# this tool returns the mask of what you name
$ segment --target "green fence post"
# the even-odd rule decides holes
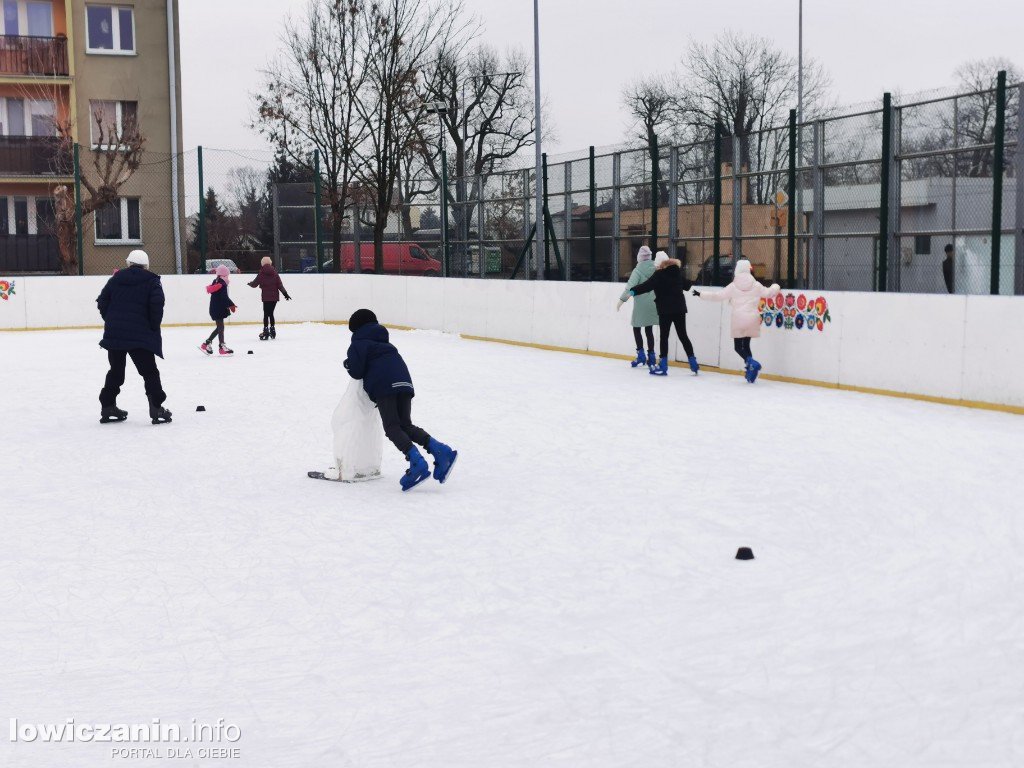
[[[590,255],[590,278],[593,282],[596,269],[596,200],[597,196],[596,187],[596,168],[595,149],[592,144],[589,148],[589,231]]]
[[[999,295],[1000,269],[1000,257],[1002,230],[1003,185],[1005,150],[1006,71],[1000,71],[997,77],[995,122],[994,131],[993,182],[992,233],[991,234],[991,265],[990,294]],[[1015,183],[1019,184],[1023,182],[1018,179]],[[1019,146],[1017,152],[1022,151]]]
[[[316,246],[316,253],[317,273],[323,272],[324,262],[322,219],[321,213],[322,209],[320,163],[320,154],[318,148],[314,152],[314,226]]]
[[[444,277],[448,277],[450,273],[450,267],[448,227],[448,203],[447,196],[448,192],[447,159],[445,148],[442,145],[441,152],[441,226],[442,230],[441,234],[442,248],[442,273]],[[465,216],[465,207],[462,215]]]
[[[73,154],[75,185],[75,210],[76,232],[76,243],[78,267],[78,275],[84,275],[83,252],[83,216],[82,212],[81,191],[80,154],[79,144],[75,143],[73,147]]]
[[[721,194],[722,186],[721,163],[720,129],[716,120],[714,135],[714,185],[713,208],[713,231],[712,268],[713,282],[717,285],[719,281],[720,239],[721,235]]]
[[[876,282],[876,290],[880,292],[887,291],[888,275],[889,227],[889,201],[891,166],[891,148],[892,102],[890,93],[885,93],[883,97],[881,170],[880,177],[880,190],[878,264]],[[816,210],[815,218],[822,214]]]
[[[652,168],[651,195],[651,214],[652,218],[651,229],[650,247],[652,251],[657,251],[658,247],[658,229],[659,197],[658,193],[659,179],[659,152],[657,136],[655,134],[652,138],[650,149]]]
[[[548,174],[547,157],[546,153],[542,153],[542,191],[543,205],[542,207],[545,218],[549,209],[548,192]],[[545,221],[538,222],[538,226],[542,228],[544,243],[544,279],[546,280],[550,267],[549,232]]]
[[[205,272],[206,262],[207,243],[206,220],[206,213],[205,192],[203,170],[203,153],[202,146],[198,146],[198,176],[200,197],[199,198],[199,231],[200,261],[199,268],[201,272]]]
[[[789,197],[787,213],[787,287],[791,290],[795,288],[795,236],[796,214],[795,208],[797,195],[796,184],[796,175],[797,117],[795,109],[791,109],[789,120],[789,152],[788,191]]]

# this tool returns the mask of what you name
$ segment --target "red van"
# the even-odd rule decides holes
[[[429,256],[419,244],[402,242],[384,242],[383,247],[383,270],[384,274],[405,275],[438,276],[442,274],[442,264],[437,260]],[[363,242],[360,246],[360,267],[363,272],[374,272],[374,244]],[[354,243],[341,243],[341,272],[355,272],[354,256],[355,250]]]

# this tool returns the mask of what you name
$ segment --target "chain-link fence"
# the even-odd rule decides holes
[[[689,278],[704,284],[727,284],[737,256],[748,257],[758,278],[792,287],[837,290],[1024,294],[1024,155],[1021,151],[1023,85],[1007,85],[1003,73],[995,90],[895,100],[798,125],[793,111],[788,124],[740,136],[723,136],[690,144],[580,152],[542,165],[542,251],[534,255],[535,168],[505,168],[486,175],[450,178],[444,200],[436,177],[399,181],[384,228],[381,259],[375,259],[373,196],[356,183],[333,208],[312,158],[302,168],[267,151],[192,150],[176,156],[145,151],[139,168],[118,181],[118,199],[91,211],[89,183],[103,173],[96,154],[85,150],[73,167],[50,166],[38,184],[0,198],[0,272],[60,272],[63,255],[54,220],[61,218],[58,188],[75,186],[82,205],[77,250],[79,272],[99,275],[120,267],[128,250],[143,246],[158,272],[208,272],[221,261],[242,272],[254,272],[266,255],[284,272],[334,271],[502,279],[625,280],[633,267],[636,250],[644,243],[682,260]],[[21,145],[7,148],[24,165],[35,157]]]

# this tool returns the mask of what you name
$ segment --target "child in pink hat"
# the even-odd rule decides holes
[[[219,356],[233,356],[233,351],[226,346],[224,335],[224,320],[231,315],[237,308],[228,296],[228,287],[230,271],[226,265],[220,264],[216,269],[216,276],[213,282],[205,289],[210,296],[210,316],[217,325],[206,341],[200,346],[200,350],[207,355],[213,355],[212,343],[215,336],[219,337]]]

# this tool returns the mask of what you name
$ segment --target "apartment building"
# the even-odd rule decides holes
[[[176,272],[176,242],[180,242],[182,213],[180,74],[176,0],[141,0],[113,3],[78,0],[0,0],[0,273],[59,272],[60,262],[55,229],[55,192],[62,184],[74,193],[74,163],[71,143],[79,144],[79,163],[83,176],[99,180],[94,160],[119,149],[109,144],[109,136],[130,137],[136,133],[144,137],[143,166],[119,185],[117,200],[87,216],[82,229],[82,265],[86,274],[105,274],[122,265],[127,251],[136,246],[148,249],[155,271]]]

